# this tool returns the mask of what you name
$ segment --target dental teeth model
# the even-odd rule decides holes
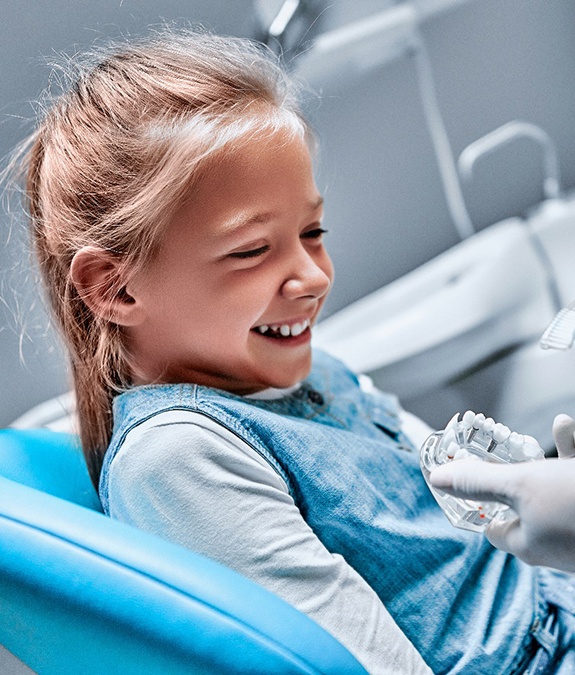
[[[510,507],[496,502],[479,502],[454,497],[429,484],[429,475],[432,469],[448,462],[464,458],[468,458],[499,463],[511,463],[544,459],[544,451],[533,437],[512,432],[509,428],[480,413],[476,414],[472,411],[467,411],[459,421],[459,412],[453,417],[443,431],[436,432],[427,439],[420,450],[420,462],[423,475],[433,495],[451,523],[460,528],[480,532],[495,518],[506,518]]]

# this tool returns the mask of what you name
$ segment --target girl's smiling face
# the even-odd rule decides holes
[[[252,138],[214,162],[187,202],[174,214],[157,255],[147,269],[128,283],[127,291],[140,306],[141,321],[126,328],[136,383],[189,382],[215,387],[239,394],[253,393],[268,387],[288,387],[306,377],[311,367],[310,329],[319,314],[333,279],[333,267],[322,242],[322,200],[315,184],[309,151],[304,141],[278,132],[273,137]]]

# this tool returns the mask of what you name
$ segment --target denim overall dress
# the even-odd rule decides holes
[[[256,400],[197,385],[155,385],[134,388],[116,397],[114,404],[115,429],[101,473],[100,494],[104,509],[108,513],[108,475],[112,461],[130,430],[158,413],[171,410],[191,410],[218,421],[259,453],[284,480],[304,519],[329,551],[340,554],[369,584],[435,673],[462,673],[466,675],[501,675],[515,673],[575,673],[558,665],[565,660],[564,647],[572,638],[575,587],[570,576],[530,567],[515,558],[492,547],[483,536],[453,528],[437,506],[422,477],[417,453],[401,431],[396,398],[387,394],[363,392],[354,373],[328,355],[315,350],[312,372],[296,391],[282,399]],[[567,628],[560,627],[568,614]]]

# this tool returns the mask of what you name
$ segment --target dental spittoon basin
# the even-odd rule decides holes
[[[539,460],[544,459],[544,452],[535,439],[512,431],[508,427],[482,415],[469,410],[459,420],[459,413],[455,414],[443,431],[437,432],[429,436],[422,446],[420,452],[420,460],[422,473],[434,497],[451,523],[456,527],[481,533],[492,520],[513,517],[513,511],[506,505],[495,502],[482,502],[454,497],[431,485],[429,479],[430,472],[435,468],[444,464],[466,458],[503,464]]]

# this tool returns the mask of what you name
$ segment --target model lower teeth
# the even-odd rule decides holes
[[[432,434],[424,443],[420,452],[421,470],[428,484],[431,470],[443,464],[465,458],[502,463],[511,463],[544,459],[544,452],[537,442],[535,438],[513,432],[507,427],[482,414],[476,414],[472,411],[467,411],[460,421],[458,413],[453,417],[443,431]],[[494,517],[505,518],[509,513],[509,507],[495,502],[482,503],[470,500],[458,499],[437,488],[430,486],[432,493],[452,524],[461,528],[481,532]]]

